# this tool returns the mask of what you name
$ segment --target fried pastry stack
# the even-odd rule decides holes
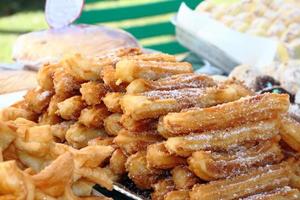
[[[296,151],[300,143],[295,140],[299,124],[286,115],[289,105],[289,95],[277,94],[271,94],[255,95],[239,82],[232,80],[217,82],[207,77],[194,74],[182,74],[154,81],[135,79],[128,85],[126,93],[120,101],[122,111],[121,122],[123,128],[114,140],[117,145],[130,155],[126,163],[128,175],[140,189],[153,189],[152,198],[157,200],[164,199],[278,199],[300,199],[299,185],[293,183],[293,179],[297,179],[295,168],[299,167],[294,151],[284,147],[281,143],[286,143]],[[149,131],[157,133],[164,138],[154,143],[150,138],[148,144],[142,139],[137,143],[138,138]],[[187,85],[187,78],[192,79],[197,77],[198,81]],[[131,138],[128,133],[132,131]],[[136,131],[140,133],[136,137]]]
[[[128,155],[114,143],[114,138],[122,128],[120,121],[122,111],[119,102],[125,91],[128,81],[119,77],[118,73],[126,73],[122,67],[122,63],[131,63],[134,70],[139,72],[137,76],[134,72],[134,77],[147,77],[151,80],[182,73],[192,73],[192,68],[189,63],[177,62],[174,56],[163,54],[143,54],[141,50],[136,48],[130,48],[116,50],[106,55],[102,55],[96,58],[83,57],[77,54],[64,58],[60,63],[48,64],[42,67],[38,73],[39,88],[28,91],[23,100],[1,110],[0,121],[0,137],[1,161],[0,165],[1,173],[5,175],[0,185],[0,197],[22,199],[105,199],[105,197],[92,197],[92,188],[96,183],[112,191],[113,183],[117,181],[126,173],[125,165]],[[143,134],[146,148],[150,138],[154,143],[162,137],[155,133]],[[12,185],[11,180],[19,182]],[[153,67],[153,72],[149,72]]]
[[[60,63],[46,65],[39,71],[38,78],[40,87],[27,93],[23,100],[1,111],[0,130],[0,145],[1,153],[0,172],[3,178],[0,182],[0,197],[26,199],[103,199],[107,197],[92,197],[92,187],[97,184],[112,191],[114,184],[127,175],[140,190],[152,190],[151,198],[155,200],[208,199],[300,199],[300,177],[299,162],[297,153],[300,149],[300,125],[286,114],[289,106],[288,95],[276,94],[255,95],[240,82],[233,80],[218,82],[207,76],[192,73],[191,64],[183,62],[177,62],[174,56],[163,54],[144,54],[138,49],[121,49],[97,58],[87,58],[77,55],[65,58]]]

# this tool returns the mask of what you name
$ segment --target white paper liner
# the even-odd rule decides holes
[[[182,3],[175,19],[174,20],[177,30],[177,40],[185,46],[200,56],[203,57],[209,61],[214,65],[221,68],[227,72],[231,72],[232,68],[239,64],[247,64],[251,66],[259,68],[270,64],[274,60],[276,53],[278,44],[276,40],[261,37],[253,36],[235,31],[227,27],[221,23],[213,19],[206,14],[194,11],[187,7],[186,4]]]

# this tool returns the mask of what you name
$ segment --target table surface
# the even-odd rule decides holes
[[[2,66],[0,63],[0,95],[2,94],[14,92],[31,89],[37,87],[37,76],[36,78],[37,73],[36,71],[26,70],[25,69],[21,70],[15,70],[5,69],[11,67],[7,65],[2,68]],[[208,64],[203,61],[193,53],[184,53],[186,54],[181,54],[175,55],[178,61],[184,61],[192,63],[194,70],[197,70],[208,65]],[[10,65],[14,65],[16,64],[12,64]]]
[[[23,90],[34,88],[37,86],[36,76],[36,72],[27,70],[6,70],[0,69],[0,94],[8,93]]]

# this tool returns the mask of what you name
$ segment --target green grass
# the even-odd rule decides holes
[[[36,11],[34,12],[18,13],[11,16],[5,17],[0,18],[0,48],[1,46],[0,55],[0,63],[8,63],[12,62],[11,53],[12,55],[12,47],[15,41],[19,34],[29,31],[39,30],[42,29],[47,28],[47,25],[42,11]]]
[[[239,1],[241,0],[213,0],[214,3],[218,3],[219,5],[219,3],[223,4],[227,4],[234,3]]]
[[[17,37],[21,34],[27,32],[44,29],[48,27],[44,17],[43,11],[32,11],[30,12],[20,12],[13,15],[4,17],[0,17],[0,48],[1,46],[0,55],[0,63],[9,63],[13,62],[12,59],[12,51],[13,45]],[[158,0],[131,0],[109,1],[102,1],[104,0],[98,2],[86,4],[85,6],[85,10],[93,9],[98,8],[111,8],[119,6],[124,6],[132,4],[139,4],[147,2],[160,1]],[[120,23],[107,24],[114,27],[126,27],[130,22],[125,21]],[[162,20],[154,18],[153,22]],[[165,16],[162,16],[162,19],[166,21]],[[151,22],[151,20],[146,20],[145,23]],[[136,22],[139,23],[139,21]]]
[[[0,17],[0,63],[12,63],[12,51],[13,45],[17,37],[21,34],[27,32],[44,29],[48,27],[44,17],[43,11],[36,10],[34,11],[25,11],[14,14],[10,16]],[[155,23],[160,22],[165,22],[169,20],[173,13],[167,14],[149,18],[146,17],[142,19],[126,20],[116,22],[108,23],[104,24],[114,27],[124,28],[129,27],[133,24],[138,25]],[[85,10],[93,9],[98,8],[111,8],[119,6],[123,6],[135,4],[139,4],[147,2],[161,1],[163,0],[129,0],[109,1],[99,0],[98,2],[90,3],[85,5]],[[161,42],[165,42],[173,39],[173,36],[167,36],[161,37],[152,38],[140,41],[142,45],[148,45]]]

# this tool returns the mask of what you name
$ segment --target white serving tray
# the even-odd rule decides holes
[[[186,4],[182,3],[177,14],[172,21],[176,28],[176,38],[181,44],[192,51],[200,57],[210,62],[212,65],[222,69],[228,73],[235,67],[240,64],[245,64],[258,68],[266,66],[273,62],[276,54],[278,43],[276,40],[262,37],[254,36],[236,31],[227,27],[206,14],[191,10]]]

